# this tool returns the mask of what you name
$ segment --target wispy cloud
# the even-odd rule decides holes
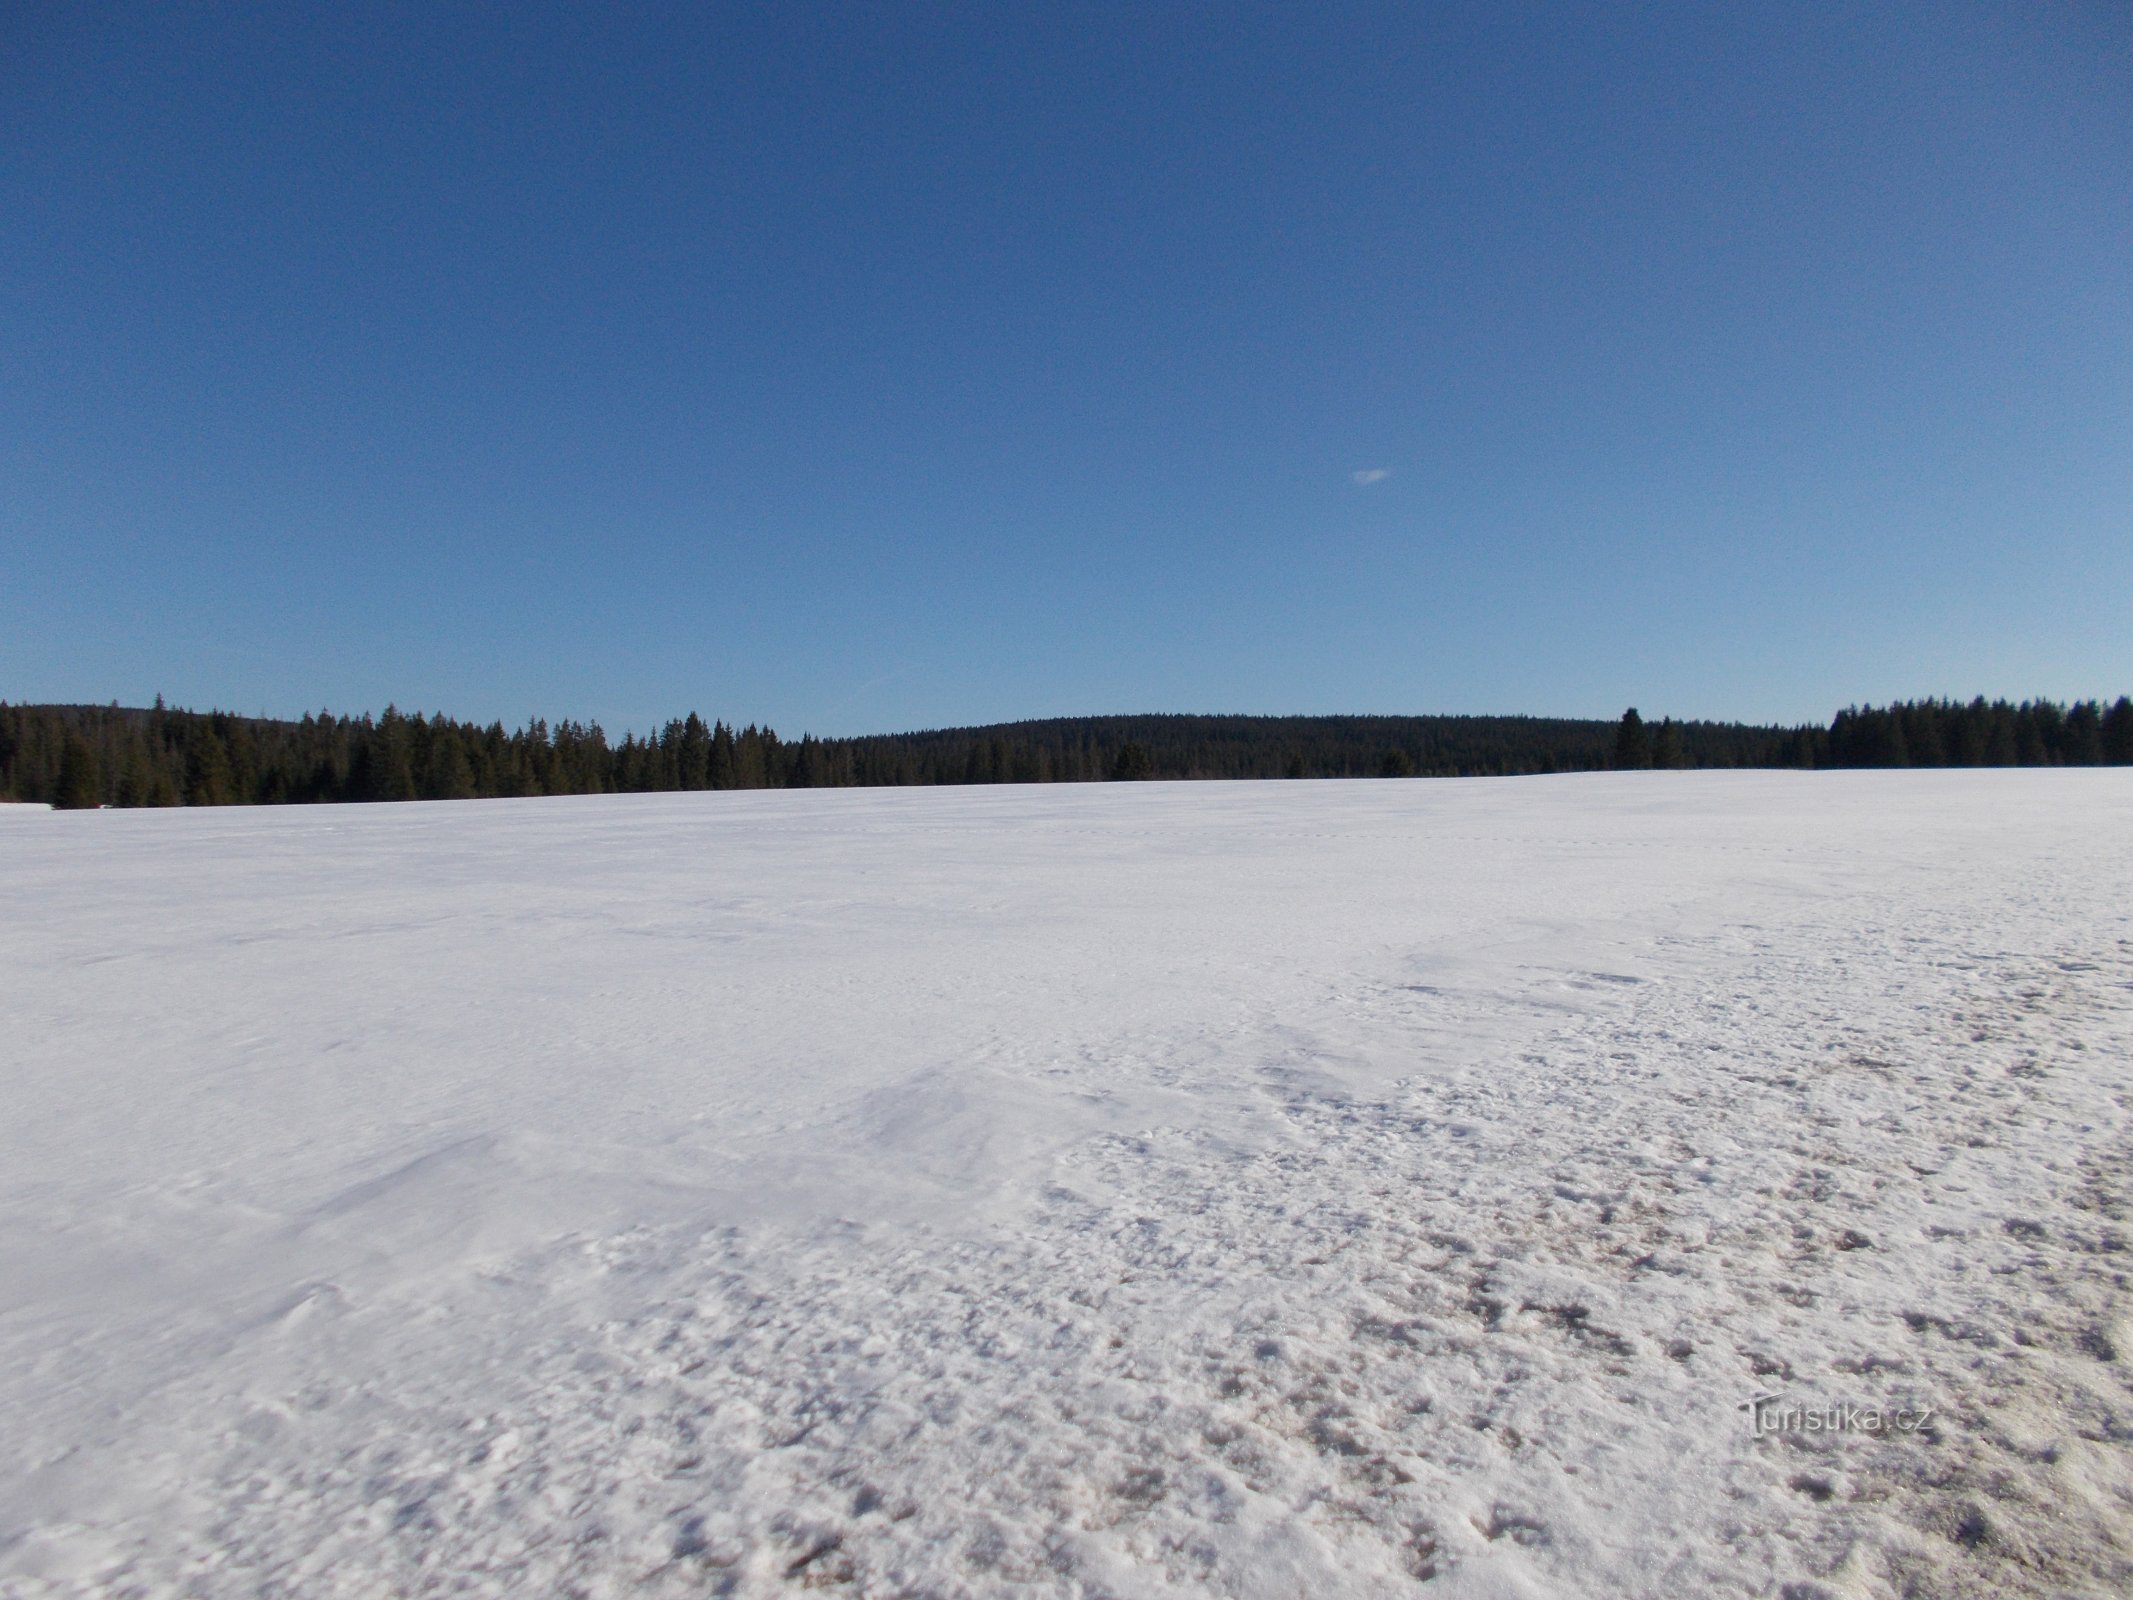
[[[833,725],[844,712],[876,690],[913,672],[918,664],[913,662],[907,662],[867,680],[822,713],[825,723]]]
[[[1356,470],[1352,475],[1352,481],[1359,486],[1365,486],[1377,483],[1391,476],[1389,469],[1379,468]]]

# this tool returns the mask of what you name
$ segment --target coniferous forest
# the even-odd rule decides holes
[[[1516,775],[1616,768],[2026,766],[2133,764],[2133,701],[1923,701],[1842,710],[1826,728],[1645,720],[1633,709],[1617,722],[1527,717],[1427,716],[1282,717],[1161,715],[1066,718],[901,734],[787,741],[766,727],[708,723],[693,712],[654,733],[611,742],[597,724],[533,721],[515,731],[388,709],[380,716],[307,715],[297,722],[154,708],[0,704],[0,798],[73,808],[445,799],[708,789],[1059,782],[1143,778],[1295,778]]]

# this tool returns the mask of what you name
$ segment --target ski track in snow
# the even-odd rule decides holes
[[[2133,1590],[2133,1128],[2133,773],[1603,774],[1555,779],[712,795],[303,810],[0,816],[0,1203],[0,1591],[10,1596],[563,1594],[1781,1596],[2109,1595]],[[1773,1393],[1801,1403],[1932,1407],[1922,1432],[1755,1434],[1743,1403]]]

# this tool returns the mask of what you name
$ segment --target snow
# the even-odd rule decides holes
[[[2133,1125],[2133,772],[1596,774],[1538,779],[801,792],[184,812],[0,813],[0,1593],[59,1595],[773,1594],[1443,1596],[2115,1594],[2133,1584]],[[1743,1405],[1767,1394],[1792,1404],[1933,1408],[1921,1432],[1757,1433]]]

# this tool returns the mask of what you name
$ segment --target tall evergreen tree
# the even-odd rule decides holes
[[[2112,764],[2133,764],[2133,699],[2121,695],[2101,717],[2100,738],[2103,760]]]
[[[430,730],[423,798],[438,800],[470,798],[476,793],[474,773],[458,728],[443,723],[442,717],[435,719]]]
[[[56,791],[52,803],[56,809],[93,809],[103,804],[101,779],[96,755],[84,738],[70,734],[65,740]]]
[[[1642,718],[1635,707],[1626,710],[1618,725],[1613,764],[1619,770],[1641,769],[1650,766],[1650,754],[1647,735]]]
[[[372,755],[365,799],[386,802],[413,800],[417,795],[409,746],[408,719],[390,703],[377,722],[372,744]]]
[[[685,790],[699,790],[710,787],[712,733],[693,709],[680,726],[677,771],[679,787]]]
[[[190,729],[186,742],[184,800],[187,806],[217,806],[231,803],[231,774],[227,754],[222,741],[210,724],[203,722]]]
[[[2103,760],[2101,717],[2097,706],[2091,701],[2079,701],[2070,707],[2064,725],[2065,759],[2068,764],[2087,765],[2099,764]]]
[[[736,741],[732,730],[722,719],[714,724],[708,762],[708,786],[714,789],[731,789],[738,783]]]

